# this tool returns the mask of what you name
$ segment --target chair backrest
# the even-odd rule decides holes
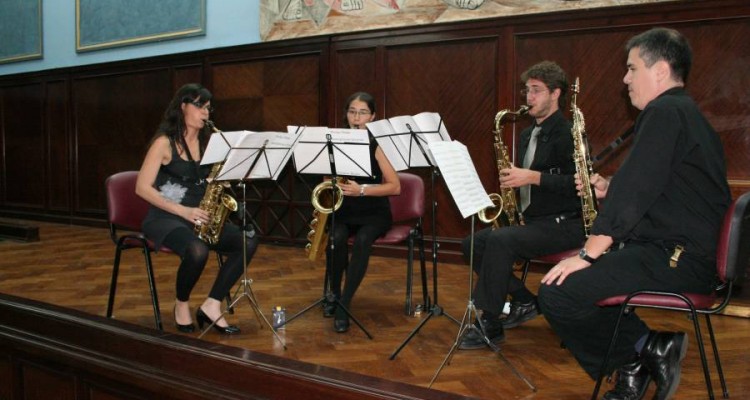
[[[424,183],[421,177],[412,173],[399,172],[401,191],[399,195],[389,197],[393,223],[422,218],[425,208],[425,196]]]
[[[743,194],[733,201],[726,213],[723,223],[717,248],[717,270],[719,277],[722,282],[732,281],[737,278],[743,278],[745,269],[750,261],[750,207],[747,206],[750,201],[750,192]]]
[[[117,227],[135,231],[141,231],[141,224],[147,213],[149,208],[149,203],[136,194],[135,190],[138,171],[124,171],[112,175],[107,178],[105,183],[107,198],[108,221],[112,228]]]

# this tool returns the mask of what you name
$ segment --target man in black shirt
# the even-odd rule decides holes
[[[627,44],[627,72],[624,78],[633,106],[642,111],[636,119],[634,130],[635,139],[630,153],[612,179],[608,181],[595,174],[591,179],[598,197],[606,199],[579,256],[564,260],[549,271],[543,279],[539,294],[539,304],[550,324],[587,373],[596,379],[620,308],[614,307],[598,307],[595,303],[601,299],[642,289],[658,289],[679,292],[709,293],[715,274],[715,252],[722,220],[730,202],[723,150],[719,137],[684,89],[691,64],[692,52],[685,38],[676,30],[656,28],[633,37]],[[682,332],[651,332],[644,322],[633,314],[622,320],[610,370],[617,369],[618,379],[615,388],[604,395],[605,399],[640,399],[653,378],[657,387],[654,399],[666,399],[673,395],[679,383],[681,362],[687,348],[687,336]],[[683,249],[676,264],[671,267],[669,260],[678,246]],[[615,242],[620,245],[605,253]]]
[[[525,220],[525,225],[503,227],[498,229],[486,228],[474,235],[474,269],[478,275],[474,296],[475,305],[482,311],[481,316],[487,338],[494,344],[504,340],[504,328],[512,328],[539,315],[536,298],[513,273],[513,265],[519,259],[529,259],[578,247],[584,240],[580,201],[577,196],[574,177],[573,146],[570,122],[564,118],[561,109],[564,105],[568,85],[564,71],[554,62],[544,61],[529,68],[520,76],[526,87],[524,92],[529,109],[528,114],[534,118],[534,124],[521,133],[518,151],[521,166],[500,170],[501,186],[521,189],[519,207]],[[485,346],[484,336],[471,329],[463,338],[459,349],[477,349]],[[500,318],[508,293],[512,297],[510,314],[505,318]],[[469,260],[471,237],[466,237],[462,244],[464,256]]]

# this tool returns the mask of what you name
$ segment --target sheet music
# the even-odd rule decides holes
[[[494,205],[482,185],[466,146],[456,141],[442,141],[430,143],[430,148],[448,188],[463,218],[470,216],[485,208]]]
[[[328,152],[328,135],[330,135],[333,146],[334,161],[337,175],[348,176],[372,176],[370,159],[369,140],[367,130],[361,129],[337,129],[325,127],[308,127],[288,126],[288,132],[299,132],[300,139],[294,149],[294,163],[298,173],[327,175],[332,173]]]
[[[424,112],[413,116],[399,116],[367,123],[367,127],[373,135],[395,169],[399,171],[412,167],[422,167],[435,165],[435,161],[429,149],[429,143],[450,140],[450,136],[439,114],[431,112]]]
[[[223,167],[216,179],[219,180],[270,179],[276,180],[292,155],[296,143],[299,138],[297,134],[286,132],[254,132],[244,131],[248,133],[240,138],[238,142],[230,149]],[[252,167],[252,171],[248,171]]]
[[[225,160],[231,148],[235,146],[241,138],[252,132],[242,130],[244,131],[217,132],[212,133],[205,151],[201,160],[201,165],[211,164]]]

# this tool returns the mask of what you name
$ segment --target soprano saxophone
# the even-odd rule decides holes
[[[571,109],[573,121],[571,132],[574,144],[574,150],[573,157],[578,177],[582,185],[580,196],[582,208],[582,217],[585,235],[589,236],[592,225],[598,213],[597,204],[590,178],[593,173],[592,163],[589,152],[584,118],[582,113],[576,104],[577,96],[580,90],[579,79],[580,78],[576,77],[575,83],[571,88],[572,93]]]
[[[514,188],[500,186],[500,193],[493,193],[489,195],[494,205],[478,211],[478,217],[482,222],[492,224],[493,229],[499,228],[501,225],[497,218],[502,214],[505,214],[508,225],[512,226],[517,225],[521,222],[521,218]],[[501,175],[501,170],[511,168],[511,164],[507,148],[503,142],[502,137],[503,128],[502,123],[503,118],[507,115],[521,116],[527,113],[530,108],[523,104],[517,111],[513,111],[506,109],[500,111],[495,115],[494,146],[498,171],[498,180]]]
[[[208,212],[209,216],[208,222],[201,224],[196,224],[194,230],[196,235],[202,240],[210,244],[217,243],[229,213],[237,211],[238,207],[237,201],[224,191],[230,185],[226,182],[216,181],[216,177],[223,166],[223,162],[214,164],[207,179],[208,183],[204,196],[200,203],[199,208]],[[215,132],[220,132],[210,120],[206,120],[205,124]]]

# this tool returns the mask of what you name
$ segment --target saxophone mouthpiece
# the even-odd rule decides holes
[[[531,108],[527,105],[521,105],[517,113],[520,116],[525,115],[530,109]]]

